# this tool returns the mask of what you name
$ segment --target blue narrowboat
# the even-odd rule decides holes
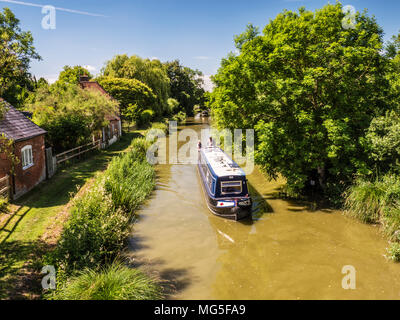
[[[251,215],[252,201],[248,189],[246,176],[244,172],[224,151],[217,147],[199,148],[199,155],[198,168],[201,180],[208,207],[212,213],[220,217],[238,221],[250,216]]]

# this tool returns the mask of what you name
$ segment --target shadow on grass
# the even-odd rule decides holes
[[[17,300],[26,299],[36,299],[40,297],[42,288],[41,287],[41,278],[44,276],[40,274],[41,266],[40,261],[36,258],[43,256],[44,253],[51,249],[49,245],[42,241],[38,240],[39,241],[11,241],[1,244],[0,249],[0,300],[7,299]]]

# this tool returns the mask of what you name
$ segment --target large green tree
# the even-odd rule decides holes
[[[177,60],[163,64],[166,66],[168,76],[170,80],[171,93],[171,97],[178,101],[181,109],[178,111],[184,111],[188,115],[193,115],[193,110],[195,105],[201,105],[204,103],[203,99],[204,95],[203,82],[203,74],[198,70],[193,70],[187,67],[182,66],[178,60]]]
[[[13,103],[18,104],[26,97],[26,91],[31,89],[31,78],[28,70],[32,60],[40,60],[41,58],[37,53],[33,44],[33,38],[31,32],[26,32],[21,30],[19,21],[10,9],[6,8],[0,14],[0,96],[8,100]]]
[[[261,35],[250,25],[244,34],[236,38],[239,54],[231,54],[222,61],[222,65],[214,79],[216,88],[209,98],[217,126],[228,128],[255,128],[257,141],[256,160],[270,177],[275,178],[280,173],[286,178],[290,189],[297,192],[312,184],[312,179],[323,191],[342,190],[356,173],[368,173],[366,161],[368,157],[362,145],[361,140],[372,119],[383,114],[388,108],[389,87],[387,77],[387,60],[381,53],[383,46],[383,32],[374,19],[365,13],[357,13],[354,28],[344,28],[342,24],[345,15],[341,4],[337,3],[312,12],[301,8],[298,12],[284,11],[268,24]]]
[[[137,121],[143,111],[147,109],[152,109],[158,98],[154,94],[151,88],[138,80],[134,79],[103,77],[97,78],[97,80],[111,96],[119,101],[122,115],[129,121]]]
[[[60,84],[79,84],[80,76],[84,76],[85,75],[90,79],[94,78],[93,77],[89,71],[85,68],[81,66],[73,66],[75,67],[68,66],[64,66],[63,70],[60,73],[59,77],[57,81]]]
[[[112,60],[108,61],[102,71],[102,75],[108,77],[119,78],[136,79],[142,82],[152,89],[153,93],[156,95],[157,99],[156,103],[153,109],[158,115],[164,115],[168,110],[168,106],[167,101],[169,97],[170,89],[170,81],[168,77],[166,69],[162,63],[158,60],[143,59],[135,55],[130,57],[126,55],[117,55]]]

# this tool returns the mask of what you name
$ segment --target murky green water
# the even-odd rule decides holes
[[[158,165],[157,170],[158,178],[157,189],[152,197],[142,209],[131,240],[131,254],[137,265],[157,275],[165,281],[168,292],[174,292],[168,297],[174,299],[400,299],[400,265],[387,261],[385,257],[387,242],[376,227],[365,225],[343,216],[340,211],[313,211],[298,203],[276,199],[273,196],[281,182],[268,182],[257,169],[248,178],[253,188],[252,196],[255,201],[254,222],[240,223],[221,219],[212,215],[207,208],[202,192],[196,165]],[[342,267],[350,264],[356,268],[356,290],[346,290],[342,289]],[[207,125],[198,123],[188,127],[199,130]]]

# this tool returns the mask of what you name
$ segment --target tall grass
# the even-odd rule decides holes
[[[101,291],[101,283],[109,279],[115,288],[113,295],[118,295],[116,291],[125,289],[117,289],[118,284],[124,285],[145,284],[144,278],[135,270],[126,270],[120,266],[112,266],[105,271],[98,268],[110,264],[117,259],[124,247],[131,231],[131,226],[137,209],[151,193],[155,185],[155,169],[146,161],[146,151],[151,143],[142,138],[132,140],[130,151],[113,159],[106,171],[97,177],[92,188],[85,194],[74,201],[71,211],[71,217],[63,231],[57,248],[48,258],[50,264],[58,265],[57,275],[61,298],[65,290],[67,294],[70,287],[72,291],[80,287],[83,300],[87,297],[92,297],[92,291],[83,291],[81,284],[91,278],[99,282],[99,292],[106,297],[106,292]],[[144,288],[135,293],[138,297],[146,297],[145,291],[146,285],[133,287],[131,291],[127,293],[129,297],[134,298],[134,288]],[[67,280],[78,271],[84,269],[92,269],[74,278],[72,282]],[[119,274],[127,276],[132,283],[121,282]],[[149,286],[149,296],[153,295],[153,287]],[[69,282],[74,284],[65,286]]]
[[[400,178],[394,175],[386,175],[381,178],[376,179],[375,181],[359,180],[352,186],[348,190],[345,195],[345,205],[348,214],[357,218],[366,223],[376,223],[383,222],[382,219],[386,211],[392,207],[393,207],[396,201],[400,200]]]
[[[156,282],[138,270],[129,268],[118,263],[114,263],[109,266],[98,271],[87,269],[73,277],[59,290],[54,294],[48,297],[53,300],[158,300],[162,298],[161,289]]]
[[[346,194],[346,213],[351,216],[355,217],[367,223],[381,223],[383,227],[383,231],[392,243],[388,249],[389,257],[395,261],[400,261],[400,177],[393,174],[389,174],[373,181],[359,180],[350,188]]]

